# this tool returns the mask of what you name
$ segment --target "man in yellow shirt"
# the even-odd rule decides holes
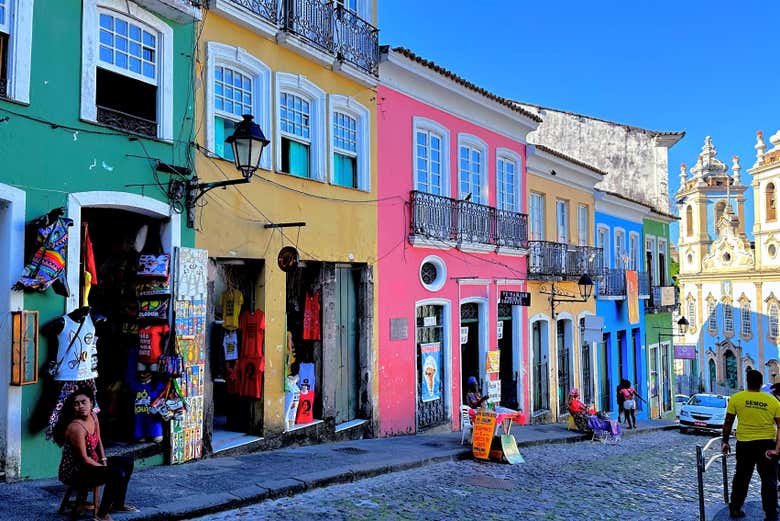
[[[742,509],[754,468],[757,468],[761,481],[762,506],[765,513],[765,521],[778,521],[777,496],[777,457],[780,450],[780,402],[774,396],[760,391],[763,381],[763,376],[759,371],[749,370],[746,376],[747,390],[738,392],[730,397],[722,434],[722,452],[727,455],[730,451],[729,439],[735,418],[738,418],[739,426],[736,436],[736,469],[732,484],[731,500],[729,506],[731,517],[744,517],[745,513]]]

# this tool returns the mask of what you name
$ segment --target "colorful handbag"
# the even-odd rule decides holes
[[[170,255],[166,254],[158,255],[142,255],[139,257],[138,264],[137,275],[143,277],[163,277],[167,278],[169,274]]]
[[[175,332],[171,331],[168,336],[168,340],[165,351],[160,357],[158,363],[158,372],[171,378],[176,378],[180,376],[184,369],[184,362],[182,357],[178,350],[177,345]]]

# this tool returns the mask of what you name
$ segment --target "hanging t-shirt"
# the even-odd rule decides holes
[[[241,345],[241,358],[259,357],[263,357],[263,348],[265,321],[264,312],[260,310],[251,311],[246,311],[241,313],[239,323],[242,334]]]
[[[163,351],[164,340],[169,331],[169,325],[157,325],[138,329],[139,343],[138,362],[148,364],[157,363]]]
[[[62,331],[58,334],[58,350],[57,357],[58,369],[54,379],[58,381],[80,381],[97,378],[97,340],[95,327],[90,315],[86,314],[81,322],[75,321],[67,315],[62,316],[64,323]]]
[[[315,291],[313,295],[306,294],[305,301],[303,319],[303,330],[302,334],[303,340],[321,340],[321,329],[320,314],[321,310],[320,297],[320,291]]]
[[[312,363],[299,363],[299,370],[298,374],[299,378],[299,386],[308,385],[310,389],[315,389],[315,365]]]
[[[241,389],[241,395],[247,397],[258,399],[262,398],[264,367],[264,359],[262,356],[258,357],[242,357],[239,363],[240,367]]]
[[[239,395],[242,393],[241,384],[241,369],[238,361],[225,362],[225,370],[226,390],[228,394],[235,395]]]
[[[236,331],[224,331],[223,340],[224,360],[227,361],[237,360],[239,356],[238,341],[238,336]]]
[[[305,392],[303,391],[300,392],[299,403],[296,415],[296,424],[307,424],[314,421],[313,414],[314,390],[309,390]]]
[[[239,329],[240,325],[239,320],[243,303],[243,295],[239,289],[232,289],[222,293],[221,301],[223,321],[222,328],[228,331]]]

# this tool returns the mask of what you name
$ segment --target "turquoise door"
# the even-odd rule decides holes
[[[336,300],[337,334],[336,385],[336,423],[342,423],[356,418],[358,409],[358,384],[359,362],[357,340],[357,287],[355,281],[356,272],[350,267],[336,267],[336,276],[337,296]]]

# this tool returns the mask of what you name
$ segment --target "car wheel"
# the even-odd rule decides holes
[[[679,430],[680,433],[683,434],[687,434],[688,430],[688,428],[684,427],[680,427]]]

